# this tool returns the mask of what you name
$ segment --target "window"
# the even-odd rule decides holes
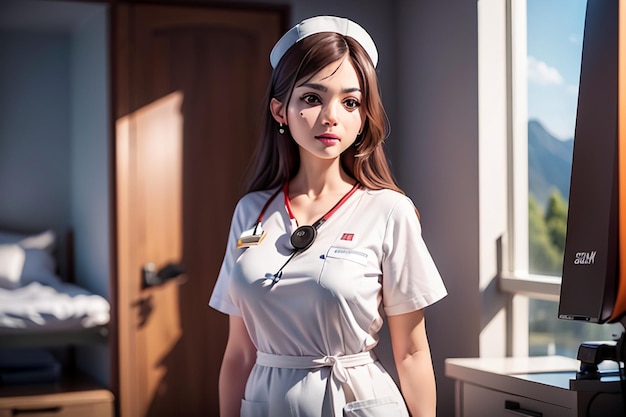
[[[570,171],[573,147],[585,12],[587,0],[526,0],[526,46],[528,157],[528,273],[534,275],[560,277],[565,240]],[[542,298],[529,299],[529,355],[559,354],[575,358],[579,344],[584,341],[595,340],[612,340],[622,329],[618,324],[602,325],[562,320],[557,318],[558,300]]]

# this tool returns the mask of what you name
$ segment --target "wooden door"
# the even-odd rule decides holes
[[[216,416],[218,408],[217,387],[218,374],[227,334],[227,317],[210,309],[207,304],[224,252],[231,215],[241,191],[242,174],[258,137],[263,98],[270,75],[269,52],[283,29],[284,9],[245,11],[244,10],[143,4],[115,6],[115,62],[116,128],[115,149],[117,213],[117,270],[119,362],[119,408],[121,417],[164,416]],[[158,285],[146,285],[142,278],[145,267],[152,264],[157,271],[169,263],[183,265],[185,274]]]

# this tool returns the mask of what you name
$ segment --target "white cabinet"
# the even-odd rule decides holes
[[[502,358],[471,358],[447,359],[445,365],[446,376],[455,379],[455,417],[492,417],[505,416],[550,417],[574,417],[578,416],[577,393],[569,389],[570,379],[575,377],[579,364],[577,360],[556,356],[544,357]]]
[[[544,357],[474,358],[455,358],[445,359],[445,375],[455,380],[455,417],[617,417],[625,417],[622,391],[616,362],[607,363],[608,367],[601,371],[601,378],[577,379],[577,373],[580,364],[578,360],[559,356],[548,356]]]
[[[575,401],[567,405],[563,405],[548,403],[505,392],[482,387],[473,384],[463,383],[462,404],[462,417],[479,417],[509,415],[529,416],[572,417],[576,417]]]

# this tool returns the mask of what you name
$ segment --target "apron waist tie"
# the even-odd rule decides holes
[[[330,388],[332,406],[335,416],[343,416],[343,406],[346,402],[346,392],[341,396],[337,394],[344,390],[344,384],[348,385],[349,377],[346,368],[348,368],[370,364],[378,360],[373,351],[369,351],[346,355],[325,356],[321,357],[305,356],[293,356],[273,354],[257,351],[257,357],[256,364],[261,366],[281,368],[298,369],[316,369],[330,366],[331,370],[327,389]],[[344,401],[336,401],[342,396]],[[352,396],[351,391],[349,396]]]

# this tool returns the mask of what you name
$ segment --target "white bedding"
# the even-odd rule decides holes
[[[50,285],[45,285],[39,282],[33,282],[18,288],[10,289],[0,288],[0,335],[40,332],[45,333],[57,331],[64,331],[85,329],[107,324],[110,319],[110,305],[104,297],[93,294],[83,288],[73,284],[58,281]]]
[[[0,336],[11,334],[37,334],[83,330],[107,324],[110,319],[110,305],[105,298],[92,293],[77,285],[62,281],[56,273],[56,262],[53,255],[56,244],[56,235],[51,229],[35,234],[17,234],[0,230]]]

